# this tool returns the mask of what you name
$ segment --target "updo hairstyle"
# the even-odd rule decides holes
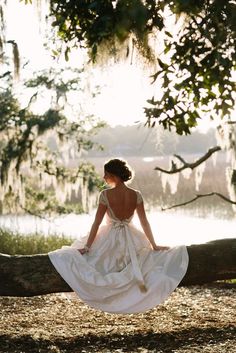
[[[130,168],[127,164],[126,161],[118,159],[113,159],[104,164],[104,170],[111,174],[112,174],[118,177],[124,182],[125,182],[131,179],[133,174]]]

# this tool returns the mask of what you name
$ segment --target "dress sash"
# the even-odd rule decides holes
[[[144,280],[139,264],[132,235],[129,228],[129,221],[123,220],[124,221],[117,220],[113,220],[112,224],[114,228],[119,230],[122,231],[127,241],[129,254],[130,256],[131,262],[133,269],[134,276],[136,280],[141,291],[142,292],[147,292],[147,288],[145,284]]]

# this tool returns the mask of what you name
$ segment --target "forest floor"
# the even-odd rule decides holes
[[[79,300],[70,300],[62,294],[54,294],[29,298],[22,298],[0,297],[0,353],[68,353],[91,352],[139,352],[176,353],[236,353],[236,290],[235,285],[217,283],[207,286],[198,286],[178,288],[165,303],[145,313],[128,315],[117,315],[100,312],[90,308]]]

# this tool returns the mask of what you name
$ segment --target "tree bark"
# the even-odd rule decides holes
[[[47,254],[23,256],[17,255],[12,256],[3,254],[0,254],[0,296],[33,296],[59,292],[70,292],[70,288],[53,267]],[[186,274],[180,284],[180,286],[185,286],[208,283],[218,280],[229,279],[236,279],[236,238],[234,239],[224,239],[198,245],[192,245],[187,247],[189,256],[189,265]]]

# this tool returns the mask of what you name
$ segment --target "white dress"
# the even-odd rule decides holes
[[[145,311],[156,306],[168,298],[178,285],[185,274],[188,266],[188,255],[186,246],[179,246],[166,250],[154,251],[144,233],[138,230],[132,223],[132,217],[121,221],[114,214],[109,204],[105,190],[100,195],[99,202],[107,205],[106,220],[106,225],[100,227],[89,252],[83,255],[78,250],[85,245],[88,235],[78,240],[70,246],[64,246],[60,249],[49,253],[49,258],[57,271],[79,297],[90,306],[110,313],[136,313]],[[143,202],[141,194],[137,190],[137,203]]]

